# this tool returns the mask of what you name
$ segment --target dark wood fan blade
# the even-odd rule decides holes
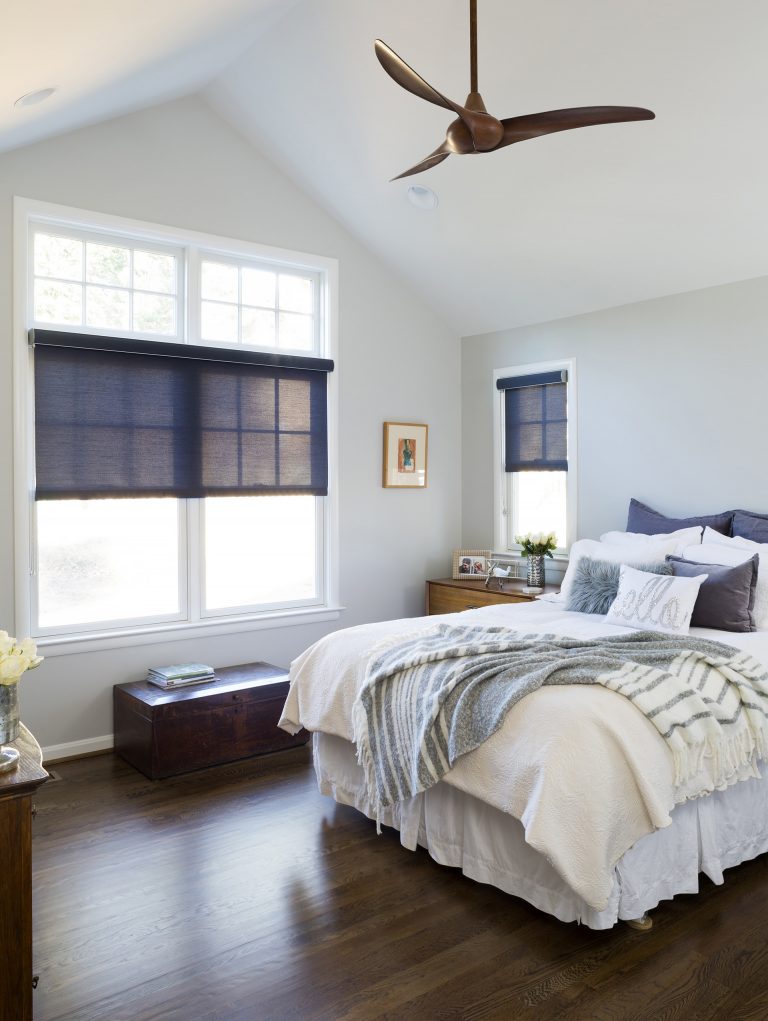
[[[404,172],[391,179],[391,181],[414,175],[429,169],[437,165],[448,157],[451,153],[446,148],[444,143],[427,157],[417,164]]]
[[[384,70],[402,87],[416,96],[443,108],[458,112],[463,109],[448,99],[431,86],[422,78],[384,42],[377,39],[374,44],[377,57]]]
[[[474,101],[475,106],[463,106],[449,99],[440,93],[422,78],[386,44],[377,39],[374,44],[377,57],[385,71],[402,87],[418,97],[456,113],[466,126],[472,138],[473,149],[487,151],[495,147],[502,136],[502,129],[500,123],[488,114],[479,93],[471,93],[469,99]]]
[[[598,107],[568,108],[503,119],[504,135],[497,148],[544,135],[561,131],[602,124],[654,119],[656,114],[645,108],[614,106],[600,106]]]

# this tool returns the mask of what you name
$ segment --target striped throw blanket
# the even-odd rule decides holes
[[[497,730],[512,707],[528,693],[550,684],[600,684],[624,695],[654,724],[673,756],[676,785],[695,775],[709,755],[716,787],[724,786],[737,769],[765,757],[768,744],[768,670],[747,653],[714,641],[644,631],[589,640],[442,623],[410,639],[372,652],[362,689],[353,707],[353,726],[358,758],[365,772],[369,795],[378,809],[404,800],[440,781],[459,757],[474,750]]]

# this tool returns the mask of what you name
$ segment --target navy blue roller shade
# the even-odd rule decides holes
[[[330,360],[189,345],[33,330],[28,337],[34,348],[35,404],[36,499],[170,496],[180,498],[233,495],[327,494],[327,376],[334,366]]]
[[[499,379],[496,387],[504,391],[505,409],[504,458],[506,472],[539,471],[567,471],[567,373],[562,371]]]

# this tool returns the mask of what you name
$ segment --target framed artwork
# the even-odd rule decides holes
[[[399,488],[424,488],[427,484],[427,456],[428,426],[423,424],[384,422],[383,468],[383,486]]]
[[[491,556],[491,550],[455,550],[453,556],[453,572],[452,576],[454,580],[475,580],[487,578],[490,570]]]

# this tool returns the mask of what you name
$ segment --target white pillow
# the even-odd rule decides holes
[[[755,553],[745,550],[720,544],[706,543],[688,546],[680,554],[683,559],[697,563],[728,566],[737,566],[752,558]]]
[[[606,543],[588,539],[577,540],[570,548],[568,568],[561,584],[560,594],[563,602],[568,603],[573,582],[579,560],[585,556],[614,563],[624,563],[628,560],[644,564],[663,563],[668,554],[676,554],[679,546],[678,540],[670,536],[645,537],[652,541],[640,544],[614,543]]]
[[[614,545],[622,543],[640,546],[666,540],[675,540],[678,547],[675,555],[679,555],[684,547],[702,541],[702,526],[694,526],[667,533],[660,533],[649,535],[642,533],[615,531],[603,533],[600,537],[601,542]]]
[[[708,576],[704,573],[693,577],[660,576],[621,565],[618,592],[606,615],[606,622],[627,627],[680,635],[688,633],[694,606],[701,586]]]
[[[757,554],[759,558],[758,573],[753,613],[756,629],[761,630],[768,630],[768,544],[763,544],[741,537],[728,537],[708,527],[705,528],[703,545],[696,548],[689,547],[683,552],[684,559],[702,563],[709,562],[716,564],[734,565],[742,563]],[[704,560],[703,552],[708,559]]]
[[[755,543],[751,540],[745,539],[741,537],[729,537],[707,526],[704,531],[702,542],[734,547],[741,543],[750,543],[756,546],[761,544]]]

